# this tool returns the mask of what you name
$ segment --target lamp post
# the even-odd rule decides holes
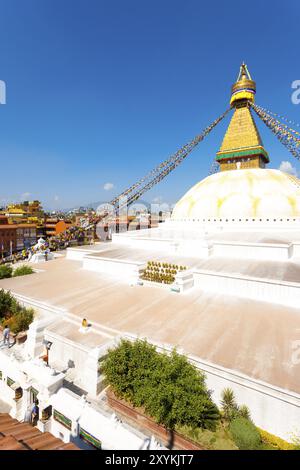
[[[48,367],[49,365],[49,352],[53,343],[49,341],[45,340],[43,340],[43,344],[45,345],[46,351],[45,360]]]

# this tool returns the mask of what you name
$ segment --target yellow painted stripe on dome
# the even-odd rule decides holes
[[[290,196],[287,197],[287,198],[291,207],[293,216],[297,216],[297,202],[295,198],[296,197]]]

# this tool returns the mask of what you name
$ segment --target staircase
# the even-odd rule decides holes
[[[27,423],[21,423],[14,419],[7,413],[0,414],[0,451],[3,450],[80,450],[72,443],[64,443],[59,439],[47,432],[43,433],[36,428]]]

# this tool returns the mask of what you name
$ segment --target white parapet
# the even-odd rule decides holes
[[[300,243],[293,243],[292,248],[292,256],[295,258],[300,258]]]
[[[183,270],[185,271],[180,271],[176,274],[175,278],[175,282],[173,286],[173,288],[178,288],[179,292],[183,292],[193,287],[194,285],[194,279],[193,272],[190,270]]]
[[[52,316],[40,319],[34,321],[30,324],[29,329],[27,335],[27,340],[25,344],[25,349],[27,353],[30,358],[34,358],[42,353],[44,346],[43,347],[44,333],[45,329],[56,319]]]
[[[71,248],[67,248],[66,253],[66,258],[70,260],[82,260],[84,257],[85,256],[91,253],[91,250],[86,248],[78,248],[80,247],[73,248],[69,247]]]
[[[223,241],[221,242],[214,242],[212,252],[213,256],[219,256],[223,257],[244,259],[287,260],[293,255],[293,246],[291,243],[281,244],[268,243],[230,242]]]
[[[145,264],[141,262],[135,262],[127,260],[120,260],[113,258],[104,257],[98,256],[88,255],[83,258],[83,269],[103,273],[112,274],[118,277],[123,277],[127,279],[132,277],[133,277],[137,269]]]
[[[51,433],[65,442],[73,441],[80,448],[87,448],[87,443],[91,443],[95,447],[101,448],[104,450],[138,450],[142,448],[147,444],[149,449],[163,449],[165,448],[152,438],[149,443],[149,439],[139,431],[125,424],[113,413],[109,413],[99,407],[95,408],[83,397],[80,398],[68,390],[62,388],[58,393],[51,398],[53,413],[51,421]],[[68,428],[63,424],[63,420],[67,423]]]
[[[40,252],[32,255],[32,256],[29,260],[30,263],[34,263],[35,264],[40,263],[44,263],[48,261],[50,261],[54,259],[54,254],[50,252],[48,253]]]
[[[261,301],[270,302],[296,308],[300,303],[300,283],[252,277],[244,275],[229,274],[222,272],[211,272],[204,270],[194,270],[194,286],[203,289],[201,290],[214,292],[220,294],[229,295]]]

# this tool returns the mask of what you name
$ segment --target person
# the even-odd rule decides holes
[[[39,417],[39,413],[38,400],[35,400],[32,406],[31,411],[31,422],[32,426],[35,426]]]
[[[4,346],[6,343],[9,347],[10,330],[8,326],[9,325],[6,325],[3,331],[3,340]]]

